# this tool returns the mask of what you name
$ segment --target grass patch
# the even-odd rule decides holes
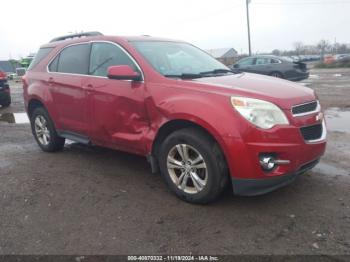
[[[315,64],[314,68],[350,68],[350,62],[344,63],[338,63],[326,64],[322,62]]]

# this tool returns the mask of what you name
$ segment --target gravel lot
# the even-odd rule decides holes
[[[263,196],[255,197],[235,197],[229,192],[213,204],[205,206],[193,205],[180,201],[168,191],[160,176],[152,174],[146,160],[140,157],[97,147],[88,147],[73,143],[67,145],[61,153],[43,153],[35,143],[28,124],[10,124],[5,122],[15,117],[9,113],[24,113],[21,84],[11,82],[13,103],[11,107],[0,110],[0,174],[0,254],[209,254],[350,254],[350,69],[312,69],[310,78],[302,83],[316,90],[326,112],[330,131],[327,151],[320,164],[313,170],[300,177],[291,185]],[[20,115],[16,115],[16,121],[20,121]]]

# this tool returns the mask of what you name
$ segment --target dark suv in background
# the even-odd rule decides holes
[[[7,74],[3,71],[2,71],[0,67],[0,106],[4,107],[8,107],[11,103],[10,89],[7,80]]]

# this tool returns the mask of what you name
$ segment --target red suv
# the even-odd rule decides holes
[[[45,151],[51,152],[63,149],[66,138],[81,143],[102,146],[146,156],[150,163],[153,172],[160,171],[171,190],[180,198],[193,203],[207,203],[217,198],[227,185],[231,184],[235,194],[248,196],[262,194],[292,182],[297,176],[315,166],[324,152],[326,144],[326,129],[319,102],[313,90],[291,82],[262,75],[234,72],[203,51],[185,42],[144,36],[132,37],[104,36],[96,32],[87,33],[56,38],[41,47],[23,79],[25,106],[31,121],[32,131],[39,146]]]

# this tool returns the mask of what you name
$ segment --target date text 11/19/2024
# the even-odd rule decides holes
[[[219,261],[219,257],[215,256],[205,255],[200,255],[194,256],[190,255],[188,256],[184,256],[178,255],[180,256],[173,255],[169,255],[167,256],[128,256],[128,261]]]

